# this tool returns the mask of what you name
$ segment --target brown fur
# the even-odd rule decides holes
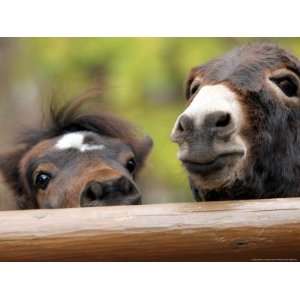
[[[122,187],[113,182],[114,189],[113,193],[117,199],[91,201],[91,203],[81,202],[84,192],[92,181],[110,185],[110,181],[119,182],[122,177],[122,184],[131,185],[137,196],[138,192],[134,179],[142,167],[152,146],[152,140],[148,137],[140,137],[135,128],[130,124],[109,114],[97,111],[93,114],[85,112],[83,106],[87,101],[87,97],[80,97],[59,109],[55,105],[51,106],[49,117],[45,122],[32,129],[26,129],[19,137],[16,149],[0,154],[0,168],[6,182],[15,195],[18,208],[50,208],[104,205],[129,204],[137,203],[136,197],[126,196],[121,196]],[[92,145],[96,143],[105,144],[104,151],[91,151],[87,153],[81,153],[77,149],[57,150],[54,146],[63,135],[80,131],[85,138],[84,142]],[[51,173],[51,181],[45,190],[37,189],[34,185],[34,179],[41,171],[46,174]],[[136,165],[134,172],[130,173],[126,168],[126,162],[131,159],[135,159]]]

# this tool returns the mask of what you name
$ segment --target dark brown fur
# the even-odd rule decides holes
[[[276,70],[283,69],[289,70],[297,76],[299,82],[300,70],[300,62],[295,56],[275,45],[262,43],[246,45],[235,49],[221,57],[211,61],[204,65],[193,68],[190,73],[186,85],[186,97],[188,101],[192,101],[191,86],[195,80],[199,80],[201,85],[224,84],[237,93],[245,116],[245,125],[242,130],[241,134],[245,139],[249,147],[249,154],[245,163],[242,176],[236,180],[229,186],[221,187],[217,189],[209,190],[202,189],[194,180],[191,184],[196,196],[200,194],[207,200],[247,199],[260,198],[300,196],[300,98],[290,101],[284,97],[278,96],[269,86],[266,81]]]

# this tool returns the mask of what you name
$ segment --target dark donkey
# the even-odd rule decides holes
[[[178,118],[173,128],[172,139],[180,146],[179,157],[188,173],[192,189],[197,200],[234,200],[245,199],[300,196],[300,61],[291,54],[275,45],[262,43],[246,45],[235,49],[222,57],[211,61],[206,64],[192,69],[187,81],[186,92],[188,107]]]
[[[28,130],[22,134],[17,148],[11,152],[1,154],[0,159],[0,167],[5,179],[15,194],[18,207],[22,209],[39,208],[60,208],[86,206],[122,205],[139,204],[141,200],[141,195],[134,179],[142,166],[152,146],[152,141],[149,137],[139,138],[134,128],[126,122],[110,115],[99,113],[88,114],[79,112],[84,99],[79,99],[57,110],[52,107],[49,120],[42,128]]]

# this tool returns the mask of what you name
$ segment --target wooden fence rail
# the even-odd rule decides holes
[[[124,207],[82,208],[50,210],[15,211],[0,212],[0,261],[215,261],[280,260],[300,260],[300,198],[258,200],[227,202],[148,205]]]

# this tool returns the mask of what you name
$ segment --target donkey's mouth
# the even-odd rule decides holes
[[[225,153],[221,154],[217,156],[213,159],[205,162],[194,161],[187,159],[183,159],[181,160],[183,165],[189,173],[205,175],[217,172],[221,170],[226,166],[238,160],[244,156],[244,151],[235,151],[237,152]]]

